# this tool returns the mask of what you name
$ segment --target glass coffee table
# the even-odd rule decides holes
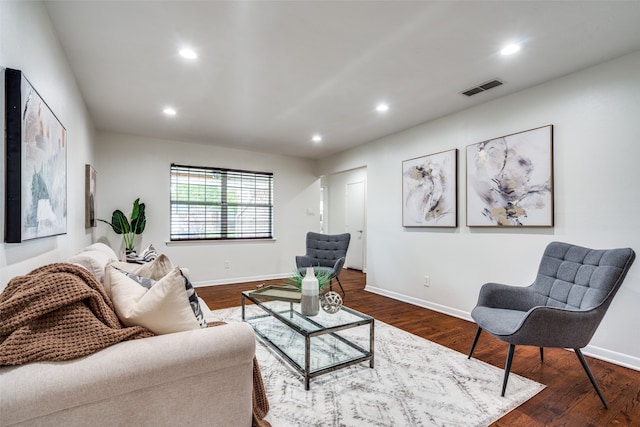
[[[251,325],[259,338],[304,377],[305,390],[309,390],[311,378],[358,363],[369,361],[369,367],[374,368],[374,318],[343,306],[335,313],[331,314],[322,310],[315,316],[306,316],[301,313],[300,304],[300,292],[294,287],[274,287],[242,292],[242,319]],[[257,314],[247,317],[245,304],[247,299],[261,309]],[[368,331],[359,329],[368,327]]]

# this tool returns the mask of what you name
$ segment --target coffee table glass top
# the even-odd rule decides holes
[[[270,288],[277,292],[271,293],[262,293],[254,291],[246,291],[242,294],[253,302],[257,304],[276,318],[303,333],[311,333],[338,327],[349,327],[367,323],[373,320],[373,318],[344,306],[336,313],[332,314],[327,313],[321,309],[316,316],[308,317],[301,314],[300,303],[300,294],[296,288],[283,287],[282,289],[278,289]],[[274,294],[282,298],[274,297]]]
[[[282,288],[275,292],[247,291],[242,294],[243,319],[250,324],[261,339],[278,353],[305,377],[305,389],[309,389],[310,378],[356,363],[368,360],[373,368],[374,318],[343,306],[337,313],[326,313],[321,309],[316,316],[301,315],[298,291],[294,288]],[[259,307],[245,306],[245,298],[253,302]],[[282,299],[277,299],[273,296],[277,293]]]

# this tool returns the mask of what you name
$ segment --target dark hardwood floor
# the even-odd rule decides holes
[[[609,405],[609,410],[604,408],[574,353],[560,349],[546,349],[544,365],[540,363],[538,348],[519,346],[516,350],[512,367],[513,372],[546,385],[544,390],[493,424],[493,426],[640,426],[640,372],[588,357],[587,360]],[[365,291],[366,274],[353,270],[343,270],[340,279],[346,291],[345,305],[372,316],[376,319],[465,354],[469,351],[476,329],[476,325],[470,322]],[[203,298],[212,310],[238,306],[241,300],[240,293],[244,290],[254,289],[259,284],[282,284],[283,280],[202,287],[197,289],[198,295]],[[474,351],[474,357],[503,369],[508,345],[484,333]]]

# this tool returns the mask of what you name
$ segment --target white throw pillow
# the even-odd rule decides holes
[[[199,329],[200,325],[194,314],[185,290],[185,280],[180,273],[180,269],[176,267],[149,289],[139,284],[110,265],[107,269],[110,281],[111,295],[118,317],[127,326],[143,326],[157,334],[165,334],[195,329]]]
[[[154,280],[159,280],[171,271],[174,267],[171,261],[165,254],[161,254],[151,262],[142,264],[132,263],[121,261],[114,263],[115,266],[120,269],[137,275],[150,278]]]
[[[117,255],[112,248],[105,244],[100,242],[97,242],[84,248],[79,252],[92,251],[96,251],[100,252],[109,257],[109,259],[118,260],[118,256]]]
[[[105,267],[107,264],[113,261],[113,259],[103,252],[95,250],[83,251],[66,259],[65,262],[71,263],[82,266],[88,270],[102,283],[104,283]]]
[[[166,255],[162,254],[152,262],[143,264],[131,263],[124,261],[115,261],[110,264],[121,270],[141,276],[150,278],[154,280],[159,280],[167,274],[174,268],[172,263]],[[110,274],[105,274],[103,285],[108,295],[112,297],[111,293]]]

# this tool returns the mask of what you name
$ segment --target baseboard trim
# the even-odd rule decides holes
[[[251,276],[247,277],[227,278],[212,280],[193,282],[192,283],[195,288],[209,286],[213,286],[229,284],[234,284],[248,282],[264,281],[278,279],[284,279],[290,277],[292,273],[280,273],[269,275]]]
[[[595,346],[587,345],[582,351],[583,354],[588,356],[608,362],[631,369],[638,371],[640,371],[640,358],[621,353]]]
[[[378,288],[374,286],[366,285],[365,290],[377,294],[424,308],[469,321],[473,322],[469,312],[434,303],[384,289]],[[640,358],[617,352],[588,344],[583,350],[583,354],[588,356],[634,370],[640,371]]]
[[[365,290],[374,293],[414,305],[424,308],[431,309],[431,310],[469,321],[473,321],[469,313],[464,311],[416,298],[407,296],[402,294],[368,285],[366,285]]]

